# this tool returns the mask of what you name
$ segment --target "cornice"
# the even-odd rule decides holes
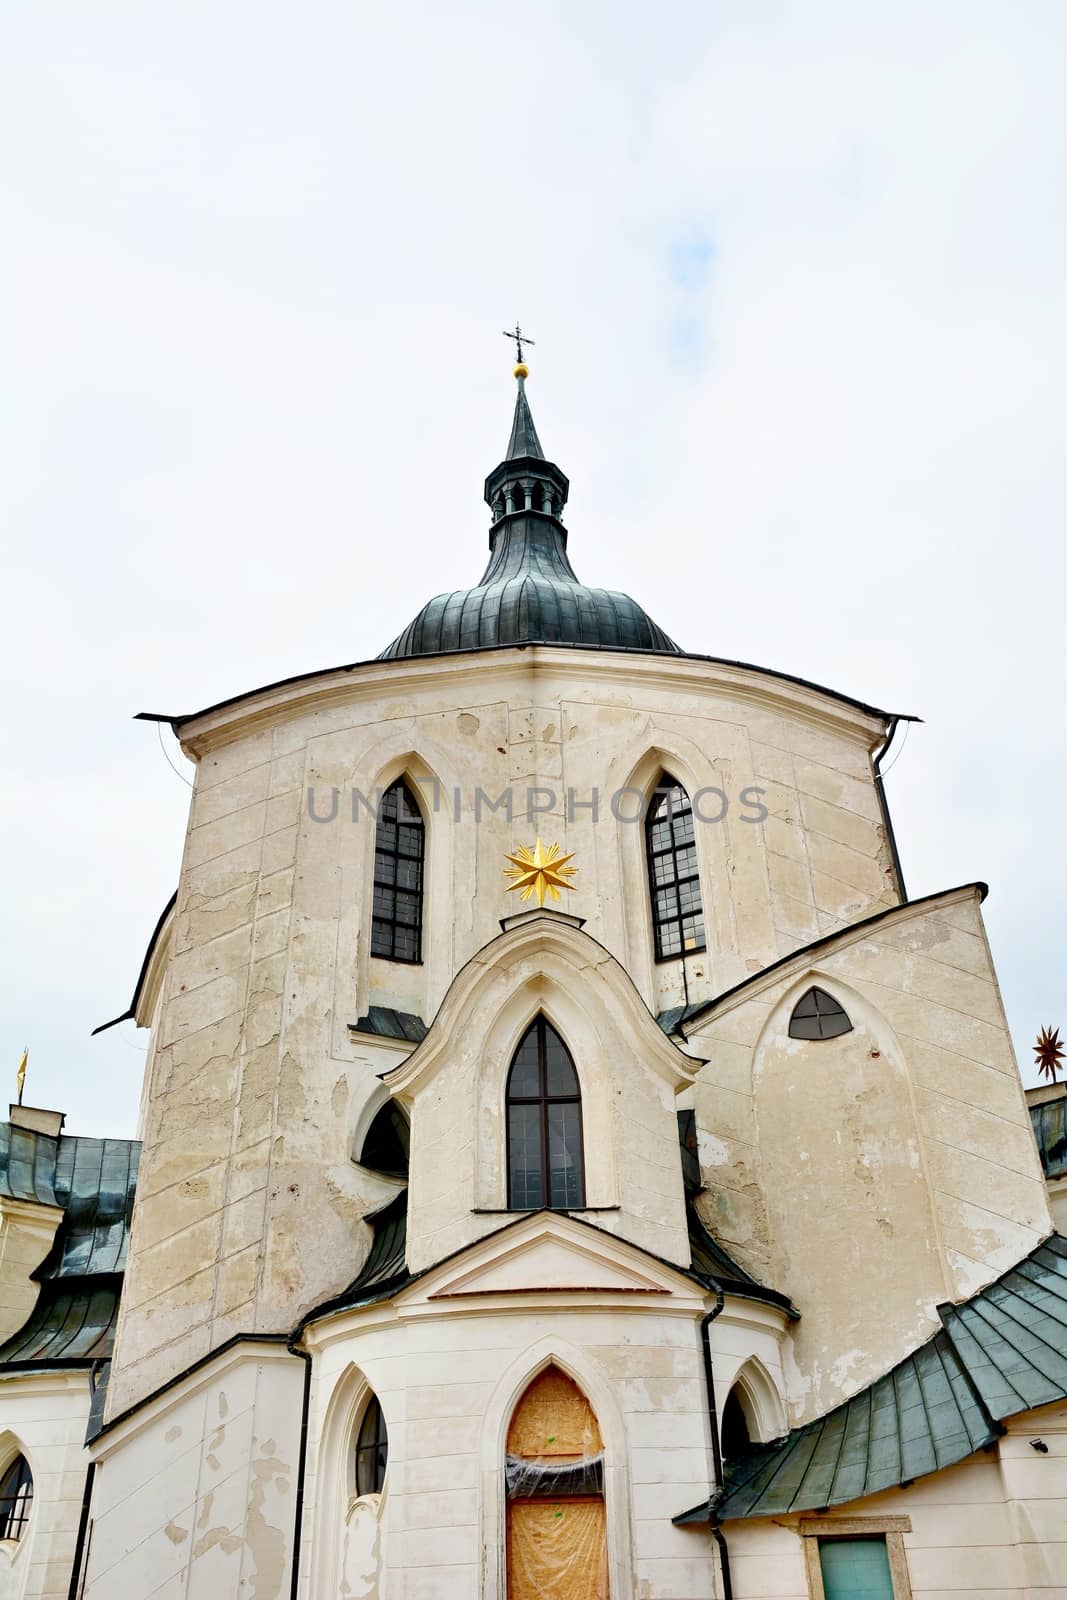
[[[107,1421],[90,1444],[93,1461],[103,1460],[132,1436],[161,1418],[181,1402],[222,1378],[235,1367],[249,1361],[275,1360],[293,1365],[294,1353],[289,1347],[285,1335],[239,1334],[169,1380],[159,1388]]]
[[[617,1001],[628,1011],[634,1027],[645,1033],[646,1049],[641,1059],[678,1094],[694,1082],[703,1060],[683,1053],[679,1046],[667,1039],[637,991],[630,976],[610,952],[568,918],[543,910],[503,932],[484,946],[457,972],[425,1036],[403,1063],[381,1074],[391,1093],[405,1099],[428,1082],[446,1058],[477,989],[510,963],[535,950],[555,950],[566,955],[578,971],[591,965],[602,972]]]
[[[54,1233],[64,1216],[63,1208],[43,1202],[18,1199],[0,1195],[0,1221],[9,1221],[21,1224],[30,1224],[39,1228],[51,1228]]]
[[[703,1006],[699,1012],[678,1025],[678,1030],[687,1041],[691,1034],[697,1035],[714,1020],[765,992],[768,988],[791,980],[796,974],[810,966],[813,958],[823,959],[870,937],[875,930],[884,927],[897,927],[939,908],[975,899],[980,905],[988,893],[985,883],[977,882],[943,891],[884,910],[806,945],[784,957]]]
[[[215,747],[286,719],[326,709],[339,703],[419,693],[448,681],[457,687],[457,705],[487,682],[563,673],[571,684],[600,686],[614,681],[676,691],[687,689],[722,692],[779,713],[783,712],[855,739],[870,750],[883,740],[893,714],[801,679],[749,664],[709,657],[559,645],[514,645],[491,650],[458,651],[439,656],[376,660],[313,673],[260,688],[188,715],[138,714],[142,719],[169,722],[189,757],[196,760]]]

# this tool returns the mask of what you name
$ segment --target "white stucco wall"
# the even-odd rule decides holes
[[[240,1343],[123,1420],[94,1443],[93,1528],[87,1566],[85,1600],[289,1600],[305,1363],[277,1344]]]
[[[67,1600],[88,1461],[83,1445],[90,1400],[87,1372],[3,1374],[0,1384],[0,1472],[20,1453],[27,1458],[33,1477],[33,1505],[27,1529],[19,1542],[0,1541],[0,1600]]]
[[[605,1482],[612,1600],[708,1600],[715,1593],[712,1565],[687,1530],[672,1528],[670,1517],[707,1495],[712,1471],[698,1326],[709,1303],[698,1288],[611,1238],[597,1238],[564,1218],[555,1223],[532,1222],[480,1243],[385,1306],[334,1316],[307,1331],[315,1356],[300,1593],[304,1600],[332,1600],[340,1591],[365,1600],[505,1599],[503,1463],[508,1420],[527,1383],[551,1360],[570,1374],[593,1404],[605,1445]],[[712,1329],[724,1387],[747,1362],[780,1376],[784,1315],[772,1308],[732,1299]],[[389,1464],[380,1505],[353,1504],[350,1461],[355,1431],[368,1390],[379,1396],[389,1433]],[[531,1284],[599,1283],[585,1290],[534,1288]],[[505,1238],[527,1240],[517,1255],[506,1255]]]
[[[785,964],[719,1005],[690,1032],[690,1044],[709,1061],[700,1071],[695,1093],[706,1194],[699,1203],[713,1232],[755,1276],[790,1295],[803,1314],[794,1345],[793,1421],[819,1415],[894,1365],[937,1327],[936,1303],[967,1298],[1035,1247],[1052,1228],[1047,1195],[975,892],[969,889],[902,908],[866,932],[845,932],[832,946]],[[852,1032],[831,1040],[803,1041],[787,1037],[791,1007],[813,983],[838,997],[854,1024]]]
[[[696,793],[720,787],[731,802],[725,820],[697,828],[709,950],[685,963],[689,997],[710,996],[813,936],[896,899],[869,758],[885,729],[881,719],[806,688],[751,671],[706,663],[538,648],[431,662],[382,663],[253,696],[182,731],[199,767],[144,1107],[145,1143],[110,1403],[113,1414],[239,1331],[277,1331],[352,1279],[368,1242],[359,1218],[383,1196],[380,1184],[350,1163],[352,1128],[395,1054],[349,1030],[369,1004],[394,1005],[432,1018],[453,977],[499,930],[499,919],[515,908],[502,879],[505,852],[537,832],[575,852],[580,875],[567,907],[625,968],[651,1009],[683,998],[682,964],[653,962],[641,828],[615,821],[607,798],[625,786],[651,787],[665,765]],[[352,801],[405,771],[422,785],[428,812],[426,951],[421,968],[371,961],[367,950],[374,833],[364,809],[352,824]],[[521,814],[473,813],[476,789],[494,799],[513,785]],[[766,787],[767,823],[744,822],[741,792]],[[527,788],[553,788],[553,815],[523,817]],[[339,820],[317,824],[306,813],[311,785],[321,814],[337,788]],[[602,814],[566,807],[567,790],[584,801],[598,789]]]

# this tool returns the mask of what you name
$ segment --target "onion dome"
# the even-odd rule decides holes
[[[544,456],[525,392],[526,366],[522,361],[513,369],[519,387],[506,457],[485,480],[485,498],[494,519],[489,534],[490,560],[477,586],[439,595],[429,601],[402,633],[381,654],[380,659],[400,659],[468,649],[489,649],[511,645],[543,643],[680,654],[679,648],[632,598],[620,592],[588,587],[579,582],[567,555],[567,532],[560,518],[570,489],[566,475]]]

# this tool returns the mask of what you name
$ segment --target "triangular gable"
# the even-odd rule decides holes
[[[645,1295],[701,1298],[701,1290],[682,1275],[616,1237],[562,1215],[542,1212],[484,1238],[426,1275],[408,1293],[434,1301],[490,1295],[550,1294],[587,1292],[622,1296]]]

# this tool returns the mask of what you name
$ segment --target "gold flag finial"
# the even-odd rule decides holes
[[[573,858],[573,854],[561,855],[557,843],[545,847],[538,836],[534,847],[520,846],[517,852],[506,857],[510,865],[504,869],[505,876],[516,880],[507,886],[509,891],[520,890],[520,900],[525,901],[536,895],[538,907],[544,907],[546,894],[559,901],[561,888],[573,888],[570,880],[578,869],[567,865]]]
[[[17,1104],[22,1104],[28,1059],[28,1047],[24,1047],[23,1053],[19,1062],[16,1075],[18,1091]]]
[[[1051,1031],[1046,1026],[1039,1034],[1034,1049],[1038,1070],[1054,1084],[1057,1080],[1057,1073],[1063,1062],[1064,1056],[1064,1047],[1059,1038],[1059,1028]]]

